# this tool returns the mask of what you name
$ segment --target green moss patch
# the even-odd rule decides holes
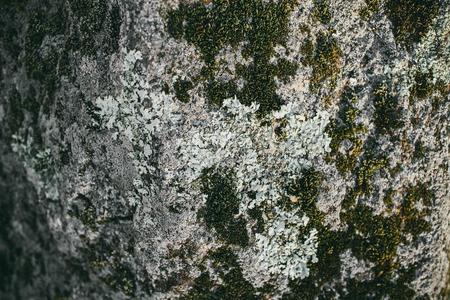
[[[189,96],[188,91],[193,88],[193,85],[191,81],[187,80],[177,80],[174,84],[174,86],[175,94],[178,100],[185,103],[189,102],[190,97]]]
[[[314,3],[313,18],[317,20],[324,24],[328,24],[331,20],[332,16],[332,13],[330,7],[329,0],[314,0],[313,3]]]
[[[346,88],[343,94],[337,118],[328,125],[327,131],[332,140],[330,144],[331,151],[328,160],[334,159],[338,170],[342,174],[350,172],[354,169],[363,150],[363,142],[361,135],[367,132],[367,128],[362,124],[355,124],[356,119],[360,115],[360,111],[353,105],[357,100],[357,94],[355,90],[351,88]],[[344,141],[350,142],[351,146],[345,149],[345,153],[341,153],[339,149]]]
[[[240,200],[236,192],[236,188],[233,181],[233,174],[230,172],[219,173],[209,169],[204,172],[201,179],[201,191],[207,196],[206,205],[200,214],[203,218],[208,228],[214,228],[218,236],[226,242],[238,245],[245,247],[248,243],[249,239],[246,228],[246,220],[242,217],[236,217],[239,212],[239,206]]]
[[[167,18],[167,29],[170,35],[177,39],[184,39],[198,49],[205,66],[197,80],[205,82],[208,89],[207,94],[208,98],[213,105],[220,105],[226,97],[236,95],[243,104],[248,105],[255,102],[260,104],[259,113],[263,115],[273,110],[277,110],[283,102],[276,93],[277,85],[276,79],[286,81],[294,75],[297,67],[295,63],[280,59],[273,63],[272,58],[277,57],[274,46],[279,45],[285,45],[288,29],[289,16],[297,2],[296,0],[283,0],[275,2],[268,2],[260,0],[236,1],[214,0],[208,5],[202,2],[191,4],[184,2],[180,3],[178,9],[170,11]],[[235,82],[220,82],[217,78],[219,64],[215,58],[221,50],[230,45],[235,49],[243,44],[243,57],[252,59],[250,65],[237,65],[236,77],[244,81],[243,89],[237,90]]]
[[[403,120],[402,111],[398,104],[398,98],[390,93],[388,86],[385,84],[380,84],[374,89],[373,96],[373,104],[375,108],[374,117],[374,121],[376,128],[378,134],[383,134],[395,135],[395,130],[403,126]]]
[[[261,299],[261,297],[256,296],[256,289],[243,277],[242,270],[238,262],[237,257],[229,248],[223,247],[209,253],[207,260],[211,261],[215,272],[221,280],[221,284],[214,281],[208,271],[204,271],[198,278],[196,278],[193,285],[186,296],[181,299],[193,299],[191,300],[203,299]]]
[[[336,40],[332,37],[330,33],[326,33],[320,32],[318,36],[317,36],[315,49],[312,52],[312,42],[307,39],[305,43],[301,48],[305,63],[313,68],[311,80],[311,89],[314,91],[319,89],[320,85],[324,83],[326,80],[330,80],[331,86],[333,86],[337,80],[337,76],[341,68],[342,58],[342,52]]]
[[[439,1],[431,0],[387,0],[385,4],[385,12],[392,23],[394,36],[398,42],[409,48],[411,48],[413,44],[419,42],[422,36],[426,34],[433,20],[437,15],[439,11]]]

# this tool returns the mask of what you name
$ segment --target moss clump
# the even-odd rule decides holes
[[[20,128],[25,118],[25,117],[23,109],[24,106],[22,102],[22,98],[18,91],[15,88],[11,90],[9,97],[8,118],[8,122],[10,129],[11,133],[16,133]]]
[[[314,0],[314,4],[313,17],[317,20],[324,24],[328,24],[331,20],[332,16],[332,13],[330,7],[329,0]]]
[[[376,263],[374,271],[377,275],[392,270],[395,260],[397,248],[401,241],[401,220],[398,216],[386,217],[374,215],[370,208],[358,204],[349,216],[347,223],[354,239],[352,242],[352,251],[354,255],[360,259],[367,259],[372,262]]]
[[[237,88],[235,83],[231,81],[225,82],[217,80],[211,80],[207,86],[207,96],[209,100],[210,104],[215,105],[213,106],[221,107],[223,103],[223,100],[231,97],[235,96],[237,92]]]
[[[125,241],[130,243],[130,248],[121,250],[117,246],[117,242],[115,242],[117,237],[114,237],[111,242],[108,237],[106,239],[104,233],[101,233],[99,238],[86,249],[82,249],[84,260],[88,262],[88,265],[91,270],[98,274],[100,280],[113,289],[122,292],[127,296],[132,297],[135,295],[136,287],[136,282],[135,272],[126,260],[128,259],[125,253],[132,251],[132,241]],[[124,253],[121,251],[125,250]]]
[[[298,203],[293,205],[299,205],[302,209],[301,208],[302,213],[314,213],[316,209],[315,208],[316,200],[319,194],[319,189],[321,185],[323,178],[322,174],[318,172],[312,168],[303,170],[298,179],[295,180],[288,185],[286,189],[286,193],[290,196],[296,196]]]
[[[212,265],[215,272],[221,280],[221,283],[214,282],[211,275],[206,271],[202,273],[199,277],[195,279],[194,283],[188,293],[183,299],[234,299],[260,299],[262,298],[255,295],[256,291],[254,287],[243,277],[242,270],[238,262],[237,257],[229,248],[223,247],[212,252],[208,255],[208,259],[212,261]]]
[[[97,214],[96,209],[91,200],[87,197],[79,193],[76,198],[78,203],[75,205],[73,205],[69,211],[69,215],[78,219],[82,222],[82,224],[89,228],[93,230],[97,230]]]
[[[356,100],[357,95],[354,89],[347,88],[343,94],[337,119],[330,123],[327,128],[327,132],[332,139],[330,145],[331,151],[328,160],[335,158],[337,169],[343,174],[352,171],[355,167],[359,157],[363,150],[363,142],[361,138],[361,135],[367,132],[367,128],[362,124],[355,124],[356,119],[360,114],[360,112],[353,104]],[[346,141],[351,143],[351,145],[345,149],[345,153],[341,153],[340,150],[341,145]]]
[[[413,235],[414,238],[417,238],[421,233],[431,231],[431,225],[424,218],[430,214],[430,207],[434,198],[434,194],[427,188],[425,184],[419,184],[417,185],[408,187],[407,191],[400,209],[399,213],[404,223],[404,231]],[[416,206],[420,203],[425,207],[419,211]]]
[[[177,80],[174,84],[175,95],[179,101],[180,101],[184,103],[188,103],[190,99],[190,97],[188,93],[189,90],[193,88],[193,85],[191,81],[187,80]]]
[[[421,37],[425,35],[434,18],[438,15],[440,5],[439,1],[431,0],[387,0],[385,4],[385,12],[392,23],[394,36],[398,42],[404,45],[408,48],[411,48],[413,44],[419,42]]]
[[[207,196],[206,205],[201,214],[208,228],[214,228],[220,238],[229,243],[239,245],[243,247],[247,245],[249,239],[246,228],[246,220],[242,217],[235,218],[239,211],[239,207],[240,199],[236,193],[236,189],[233,180],[233,176],[231,172],[219,173],[209,169],[203,172],[201,179],[201,191]]]
[[[58,80],[58,70],[59,54],[56,48],[53,47],[44,52],[40,51],[45,37],[58,35],[64,33],[66,25],[66,13],[64,7],[58,6],[59,13],[49,13],[41,9],[37,9],[30,15],[28,27],[25,36],[25,42],[24,49],[25,51],[24,62],[27,73],[30,78],[37,80],[43,84],[49,98],[53,98],[56,88]]]
[[[372,183],[371,185],[371,180],[374,174],[378,171],[386,167],[388,163],[387,159],[383,157],[369,157],[363,160],[357,172],[356,179],[356,189],[360,191],[364,194],[370,194],[373,190]]]
[[[391,135],[395,134],[395,130],[399,128],[403,125],[401,108],[398,107],[398,98],[390,93],[386,84],[379,84],[375,89],[373,93],[374,98],[373,103],[375,108],[374,117],[374,121],[376,128],[377,133],[382,134],[387,134]]]
[[[415,82],[411,89],[411,100],[416,99],[422,100],[431,96],[436,88],[430,81],[433,77],[434,76],[430,73],[426,73],[418,72],[415,75],[414,80]]]
[[[316,91],[322,83],[327,79],[331,80],[331,84],[333,85],[337,78],[341,65],[342,52],[336,40],[328,33],[321,32],[317,37],[315,51],[310,52],[311,44],[307,41],[302,49],[305,63],[313,68],[311,80],[311,88]]]
[[[415,144],[414,145],[414,150],[413,157],[415,160],[419,160],[425,158],[428,150],[426,146],[425,147],[423,143],[421,140],[417,140]]]
[[[370,17],[379,12],[381,4],[381,1],[379,0],[365,0],[365,5],[360,11],[360,15],[363,20],[368,20]]]
[[[167,29],[170,35],[177,39],[184,39],[195,46],[200,51],[202,58],[206,65],[202,71],[202,76],[198,79],[205,81],[208,88],[207,96],[214,105],[220,104],[227,95],[236,94],[240,101],[246,105],[256,102],[260,104],[259,113],[263,115],[280,107],[282,102],[276,92],[277,87],[275,78],[279,78],[284,81],[294,74],[296,69],[296,64],[282,60],[278,63],[272,63],[271,59],[276,55],[274,47],[278,45],[284,45],[288,31],[288,18],[298,0],[283,0],[275,2],[268,2],[260,0],[237,1],[213,0],[210,5],[200,2],[189,4],[185,2],[180,3],[178,9],[170,11],[167,18]],[[219,68],[216,57],[220,50],[228,46],[235,48],[245,41],[242,52],[245,58],[253,58],[249,66],[237,66],[236,78],[245,81],[242,89],[235,91],[236,82],[220,84],[216,77]]]

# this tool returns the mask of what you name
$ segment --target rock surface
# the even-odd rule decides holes
[[[450,216],[450,2],[446,0],[181,0],[117,1],[113,0],[23,1],[1,0],[0,11],[0,299],[445,299],[449,298]]]

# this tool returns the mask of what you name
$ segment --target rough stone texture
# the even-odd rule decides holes
[[[450,154],[450,2],[446,0],[355,0],[351,1],[239,0],[161,0],[117,1],[113,0],[25,1],[1,0],[0,9],[0,299],[368,299],[449,299],[450,241]]]

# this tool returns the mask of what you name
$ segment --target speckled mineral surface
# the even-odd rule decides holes
[[[0,299],[401,299],[450,299],[450,0],[439,0],[0,0]]]

